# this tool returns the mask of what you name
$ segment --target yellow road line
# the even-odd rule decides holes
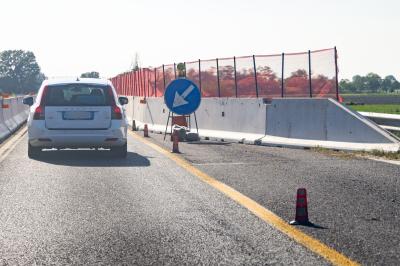
[[[1,163],[16,146],[22,139],[24,135],[25,135],[27,131],[27,127],[25,126],[24,126],[12,135],[4,142],[0,145],[0,161]]]
[[[180,156],[172,153],[164,148],[146,139],[139,135],[129,131],[129,132],[133,137],[149,146],[172,160],[177,164],[192,174],[196,176],[201,180],[224,194],[244,207],[264,221],[315,253],[319,255],[335,265],[359,265],[359,264],[335,250],[322,243],[318,240],[310,236],[290,225],[285,221],[271,211],[267,209],[248,197],[244,195],[227,185],[213,178],[192,165]]]

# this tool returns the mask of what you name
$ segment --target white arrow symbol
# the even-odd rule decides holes
[[[178,107],[189,103],[184,99],[194,90],[192,89],[196,88],[192,85],[190,85],[181,95],[177,92],[176,91],[175,96],[173,104],[173,108]]]

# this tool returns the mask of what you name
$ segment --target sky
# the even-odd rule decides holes
[[[338,50],[339,78],[350,78],[356,74],[364,75],[372,71],[382,76],[392,74],[400,80],[400,0],[333,0],[329,1],[313,0],[241,0],[114,0],[110,1],[94,0],[0,0],[0,50],[20,49],[33,51],[42,70],[49,77],[77,76],[84,72],[97,71],[104,77],[108,78],[129,69],[137,52],[143,67],[201,59],[259,54],[272,54],[284,52],[297,52],[327,48],[336,46]]]

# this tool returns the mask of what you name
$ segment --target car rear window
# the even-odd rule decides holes
[[[110,93],[111,88],[108,86],[97,85],[87,84],[64,84],[62,85],[52,85],[48,87],[45,98],[45,104],[48,106],[107,106],[111,104]]]

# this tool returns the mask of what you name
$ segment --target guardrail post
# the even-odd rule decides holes
[[[163,89],[165,94],[166,83],[165,76],[165,67],[163,63],[162,68],[163,78],[163,82],[164,88]]]
[[[282,67],[281,72],[282,70],[281,77],[281,96],[283,99],[284,95],[284,63],[285,53],[282,53]]]
[[[142,96],[142,81],[141,72],[141,68],[139,68],[138,73],[139,87],[139,96]]]
[[[150,68],[148,68],[147,71],[147,97],[150,97],[150,82],[151,84],[150,77]]]
[[[234,73],[235,89],[235,94],[236,98],[238,97],[238,93],[237,80],[236,62],[236,58],[235,56],[233,57],[234,61]]]
[[[311,52],[312,51],[308,50],[308,56],[309,70],[308,68],[309,72],[308,74],[309,78],[309,95],[311,99],[312,97],[312,87],[311,72]]]
[[[140,96],[142,96],[141,93],[142,89],[141,78],[141,68],[139,68],[138,71],[138,96],[142,97]]]
[[[136,92],[136,72],[134,69],[132,72],[133,79],[132,77],[133,84],[132,88],[133,87],[132,97],[133,96],[135,96]]]
[[[143,95],[146,99],[146,93],[145,82],[143,69],[141,69],[141,81],[142,81],[141,83],[142,87],[143,93],[142,97]]]
[[[135,73],[136,89],[136,95],[134,96],[139,96],[139,83],[138,79],[139,81],[138,74],[138,70],[136,70]]]
[[[216,58],[217,72],[217,78],[218,92],[218,96],[220,99],[221,95],[220,88],[220,84],[219,69],[219,65],[218,58]]]
[[[135,70],[135,77],[136,87],[135,85],[136,89],[136,95],[134,96],[139,96],[139,81],[138,74],[138,70]]]
[[[126,75],[126,87],[125,94],[123,95],[128,95],[129,93],[130,82],[128,73]]]
[[[198,59],[198,63],[199,75],[199,85],[200,93],[202,92],[202,88],[201,77],[201,61],[202,60]]]
[[[254,73],[255,82],[256,92],[256,96],[258,99],[259,95],[258,87],[257,76],[257,72],[255,59],[255,55],[253,55],[253,59]]]
[[[146,99],[147,95],[147,91],[146,80],[146,74],[145,69],[142,69],[143,82],[144,92],[144,96]]]
[[[336,90],[336,99],[339,100],[339,87],[338,72],[339,72],[338,69],[337,56],[338,58],[337,53],[337,49],[335,45],[334,49],[335,63],[335,72],[336,76],[335,74]]]
[[[174,63],[174,76],[176,80],[176,63]]]
[[[156,88],[157,84],[157,68],[154,68],[154,94],[156,98],[157,96],[157,92]]]

